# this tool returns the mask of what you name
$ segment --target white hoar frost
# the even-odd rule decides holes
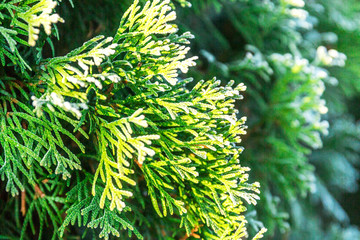
[[[50,95],[46,95],[44,99],[38,98],[34,96],[31,97],[33,103],[32,103],[38,115],[41,115],[41,109],[44,104],[52,111],[54,111],[53,105],[54,106],[56,106],[64,110],[73,114],[78,118],[82,117],[81,116],[81,110],[84,109],[88,109],[88,106],[84,103],[72,103],[64,100],[63,96],[60,95],[54,92],[53,91]]]

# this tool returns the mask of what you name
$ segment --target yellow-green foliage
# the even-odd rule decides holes
[[[75,223],[88,229],[93,229],[97,237],[108,239],[113,236],[131,240],[133,234],[140,239],[176,239],[194,234],[205,239],[239,239],[248,236],[245,216],[246,204],[257,204],[260,183],[248,183],[250,168],[240,165],[241,138],[246,132],[245,117],[238,119],[235,102],[246,88],[242,83],[235,86],[233,81],[223,86],[219,80],[200,81],[190,89],[186,89],[191,79],[180,78],[179,73],[186,74],[197,58],[187,56],[190,49],[187,45],[193,36],[187,32],[177,36],[176,14],[168,1],[149,1],[142,5],[136,0],[124,14],[114,38],[98,35],[64,56],[42,59],[40,50],[35,55],[35,61],[29,61],[31,67],[26,68],[28,62],[15,56],[3,58],[2,66],[15,74],[7,75],[1,71],[0,86],[0,114],[1,118],[0,145],[0,173],[3,181],[7,183],[6,190],[14,196],[21,192],[22,213],[25,218],[20,232],[9,230],[6,234],[30,239],[31,234],[44,234],[44,239],[48,237],[47,232],[43,231],[45,224],[51,225],[53,238],[72,236]],[[3,53],[9,55],[7,51],[36,45],[38,50],[51,41],[47,36],[56,29],[51,24],[63,21],[54,9],[58,2],[48,0],[23,2],[11,1],[2,4],[0,8],[17,12],[6,16],[17,21],[16,30],[2,30],[4,48]],[[10,35],[22,34],[28,37],[28,43],[18,38],[6,38]],[[8,205],[17,208],[17,199],[11,198]],[[262,229],[254,239],[259,239],[266,230]],[[46,36],[40,32],[40,26],[44,27]]]

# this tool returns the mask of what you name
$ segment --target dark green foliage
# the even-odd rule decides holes
[[[236,0],[112,1],[59,1],[55,10],[55,2],[46,0],[5,1],[0,4],[0,177],[0,237],[31,239],[35,237],[45,239],[66,237],[140,239],[238,239],[247,237],[245,225],[249,221],[249,233],[259,239],[267,227],[266,239],[359,239],[360,233],[353,221],[360,221],[356,209],[347,209],[346,202],[356,201],[359,176],[359,68],[360,33],[357,1],[323,0]],[[44,16],[45,22],[36,22],[38,16]],[[196,58],[186,56],[199,56],[198,65],[194,68]]]

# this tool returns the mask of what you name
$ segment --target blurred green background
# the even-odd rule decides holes
[[[250,230],[253,234],[263,225],[269,229],[264,239],[360,239],[360,193],[358,188],[360,155],[360,104],[360,0],[199,0],[187,1],[173,1],[178,15],[177,23],[181,32],[189,31],[196,36],[192,44],[192,54],[200,57],[198,64],[189,74],[195,81],[217,77],[223,80],[233,80],[245,83],[248,88],[243,101],[238,105],[239,115],[248,117],[248,134],[243,140],[244,151],[241,164],[252,167],[252,179],[261,182],[261,201],[249,210]],[[113,35],[124,11],[132,2],[131,0],[79,0],[72,3],[64,1],[59,7],[59,14],[64,18],[66,23],[58,26],[61,40],[56,42],[57,56],[81,45],[86,40],[98,34]]]

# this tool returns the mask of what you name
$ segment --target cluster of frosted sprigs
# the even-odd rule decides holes
[[[105,48],[98,48],[93,50],[89,52],[87,56],[93,59],[93,61],[90,60],[78,59],[77,60],[78,65],[84,70],[84,74],[79,71],[75,71],[79,75],[69,75],[60,80],[63,82],[66,80],[76,86],[79,87],[85,88],[92,84],[93,84],[99,89],[103,89],[103,82],[109,81],[113,83],[118,83],[121,79],[118,75],[113,73],[109,73],[95,74],[89,75],[89,66],[95,65],[99,66],[105,58],[107,56],[109,56],[115,53],[115,48],[119,45],[115,44],[112,44]],[[40,98],[32,97],[34,108],[38,115],[42,115],[41,109],[43,105],[46,105],[50,110],[54,111],[53,105],[59,107],[65,111],[71,113],[78,118],[82,117],[81,116],[81,109],[88,109],[86,103],[73,103],[66,101],[62,95],[55,92],[51,92],[46,94]],[[105,40],[105,43],[110,42],[114,39],[110,37]]]
[[[328,50],[326,47],[322,46],[319,46],[316,53],[316,58],[315,60],[317,64],[320,64],[326,66],[337,66],[341,67],[345,66],[345,63],[347,58],[345,54],[341,53],[334,49],[332,49]]]
[[[321,96],[325,90],[325,86],[323,80],[329,76],[327,72],[323,69],[310,64],[308,60],[303,58],[295,57],[288,53],[283,55],[277,53],[270,55],[270,59],[275,62],[279,62],[283,65],[290,68],[293,73],[296,74],[302,72],[311,77],[311,79],[316,79],[320,81],[313,82],[313,88],[315,89],[318,96]],[[323,99],[320,99],[318,110],[320,114],[326,114],[328,110]]]
[[[309,60],[304,58],[296,57],[289,53],[283,54],[282,54],[275,53],[270,55],[270,59],[274,62],[279,62],[281,63],[285,66],[289,67],[294,74],[301,72],[312,76],[312,78],[322,80],[329,77],[328,73],[325,69],[321,68],[309,63]]]
[[[102,63],[105,58],[105,56],[109,56],[114,54],[116,52],[115,48],[119,45],[115,43],[112,43],[112,44],[105,48],[100,48],[95,50],[95,52],[91,52],[89,53],[89,57],[92,57],[96,66],[98,66]],[[108,37],[105,41],[107,44],[107,42],[111,42],[113,39],[112,37]],[[81,62],[80,60],[77,62]],[[85,70],[89,69],[87,68],[88,69],[83,69]],[[86,67],[85,63],[83,66],[85,65]]]
[[[325,86],[323,80],[328,77],[328,73],[323,69],[308,63],[310,62],[306,59],[294,57],[290,54],[272,54],[270,57],[271,60],[275,62],[280,62],[282,66],[286,66],[290,69],[292,73],[297,74],[301,72],[305,74],[306,78],[310,78],[312,80],[307,84],[311,84],[311,89],[317,94],[310,99],[306,97],[297,99],[292,103],[294,107],[300,109],[301,105],[308,104],[310,100],[312,103],[311,107],[307,107],[301,114],[304,119],[307,123],[311,123],[312,127],[315,131],[312,131],[312,139],[314,139],[311,145],[315,148],[320,148],[322,145],[320,134],[328,135],[329,122],[321,120],[321,115],[326,114],[328,111],[325,100],[320,98],[325,90]],[[296,119],[294,119],[291,124],[296,127],[301,123]]]
[[[115,43],[112,43],[112,44],[108,46],[105,48],[96,48],[92,50],[91,50],[86,54],[86,58],[92,58],[93,60],[94,61],[81,58],[78,59],[76,56],[70,61],[77,61],[78,65],[84,70],[84,74],[85,76],[89,74],[89,72],[90,66],[97,65],[95,66],[100,66],[100,64],[104,61],[105,57],[109,57],[111,55],[115,54],[116,50],[114,49],[119,45]],[[113,39],[112,37],[108,37],[104,40],[103,44],[106,44],[112,41]]]
[[[302,9],[305,5],[305,2],[302,0],[284,0],[284,2],[283,3],[290,6],[290,7],[294,7],[296,8],[292,8],[288,9],[288,13],[293,17],[297,19],[304,20],[308,17],[308,13],[306,10]]]
[[[105,82],[106,80],[110,80],[113,83],[119,83],[121,79],[118,75],[114,74],[110,74],[106,75],[102,74],[95,74],[91,76],[81,77],[78,78],[73,76],[68,76],[67,78],[68,82],[72,83],[73,84],[84,88],[89,86],[89,85],[93,83],[98,89],[102,89],[103,88],[102,81]]]
[[[273,73],[273,69],[270,67],[268,62],[264,60],[263,55],[259,53],[256,53],[254,54],[250,52],[247,52],[243,61],[243,63],[248,64],[250,63],[251,66],[255,66],[257,68],[265,70],[269,75],[272,75]]]
[[[89,107],[84,103],[71,103],[64,100],[63,96],[60,95],[54,92],[53,91],[50,95],[46,95],[45,99],[40,99],[33,96],[31,98],[33,101],[33,105],[35,108],[35,112],[39,115],[43,114],[42,113],[41,109],[44,104],[52,111],[54,111],[54,109],[52,105],[56,106],[64,110],[73,114],[78,118],[82,117],[81,116],[81,109],[86,109]]]
[[[298,8],[292,8],[294,9],[289,9],[289,14],[294,18],[302,20],[306,20],[306,18],[307,18],[309,14],[306,10]]]
[[[40,32],[39,28],[42,24],[47,35],[51,35],[51,24],[59,22],[65,22],[57,13],[51,14],[56,6],[58,2],[50,0],[41,0],[38,4],[34,5],[31,9],[19,17],[23,18],[28,23],[29,27],[29,37],[28,42],[30,46],[35,46],[36,41]],[[40,12],[40,15],[36,15]]]
[[[305,6],[305,2],[302,0],[285,0],[282,2],[291,8],[287,8],[287,13],[293,18],[289,20],[289,26],[293,27],[294,28],[298,27],[306,30],[310,30],[313,29],[313,23],[309,16],[309,12],[303,9],[301,9]]]

